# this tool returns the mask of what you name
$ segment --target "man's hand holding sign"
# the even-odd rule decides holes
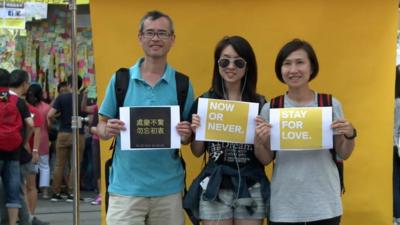
[[[180,122],[179,113],[179,106],[154,106],[150,107],[120,107],[120,120],[116,119],[109,119],[105,130],[108,136],[115,136],[121,133],[121,145],[123,150],[159,149],[180,148],[180,143],[189,143],[192,133],[190,127],[190,123],[186,121]]]
[[[128,146],[133,149],[136,148],[168,148],[171,146],[175,146],[171,137],[173,136],[177,137],[177,131],[174,132],[173,125],[177,124],[178,120],[171,115],[176,115],[177,106],[171,108],[167,107],[141,107],[121,108],[121,116],[128,115],[130,116],[125,119],[129,121],[130,126],[127,129],[130,139],[124,139],[124,133],[121,133],[122,137],[121,141],[122,146]]]

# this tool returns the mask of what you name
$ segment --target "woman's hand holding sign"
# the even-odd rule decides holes
[[[200,126],[200,118],[198,114],[192,114],[192,119],[191,128],[194,134],[196,132],[197,128],[201,127]]]
[[[350,122],[345,119],[338,119],[333,122],[331,126],[334,131],[335,134],[341,134],[346,135],[344,136],[348,138],[354,136],[354,132],[355,132],[354,128]]]
[[[191,148],[192,152],[196,157],[200,157],[204,152],[205,150],[205,146],[203,141],[198,141],[194,140],[191,144]],[[200,116],[197,114],[192,114],[191,129],[193,133],[194,136],[196,132],[196,131],[200,126]]]
[[[269,137],[271,133],[271,125],[265,122],[263,118],[259,116],[257,116],[256,119],[255,142],[259,144],[262,144],[266,146],[268,145],[267,140],[269,140]]]
[[[349,158],[354,148],[354,139],[357,135],[356,130],[350,122],[345,119],[338,119],[333,122],[331,126],[334,130],[335,136],[334,134],[334,139],[336,147],[335,149],[337,153],[342,159],[346,159]]]
[[[270,163],[273,159],[273,153],[270,148],[270,144],[271,124],[265,122],[265,121],[262,117],[258,116],[257,116],[255,120],[256,122],[255,139],[254,144],[255,150],[255,154],[257,158],[262,164],[266,165]]]

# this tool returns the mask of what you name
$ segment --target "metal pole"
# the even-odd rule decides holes
[[[71,128],[72,126],[73,140],[73,166],[74,170],[73,179],[73,188],[74,192],[73,201],[73,225],[80,225],[79,208],[80,193],[79,190],[79,172],[80,168],[79,151],[79,129],[82,125],[81,120],[78,113],[78,107],[80,106],[78,102],[77,66],[76,53],[77,52],[76,45],[76,0],[70,0],[69,4],[69,8],[71,12],[71,55],[72,73],[73,103],[73,114]]]

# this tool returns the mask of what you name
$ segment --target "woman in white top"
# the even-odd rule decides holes
[[[281,224],[293,224],[334,225],[340,224],[340,219],[342,212],[340,182],[337,168],[329,150],[279,151],[275,153],[271,151],[270,140],[271,125],[269,123],[269,114],[270,104],[265,104],[257,121],[255,147],[256,154],[266,162],[275,161],[271,187],[270,216],[269,214],[270,225]],[[288,89],[283,98],[283,107],[318,107],[317,99],[318,93],[311,89],[309,83],[318,75],[319,65],[316,55],[310,44],[303,40],[295,39],[283,46],[277,56],[275,64],[275,71],[278,79],[287,85]],[[337,155],[344,159],[349,158],[354,147],[356,132],[351,123],[344,118],[340,102],[336,98],[332,98],[333,121],[331,125],[334,131],[334,144]]]

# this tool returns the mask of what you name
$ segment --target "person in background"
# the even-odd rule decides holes
[[[30,84],[32,85],[28,88],[26,101],[38,111],[42,121],[43,121],[42,125],[40,128],[40,142],[38,150],[39,152],[39,162],[38,162],[40,178],[39,181],[39,186],[41,189],[43,198],[48,199],[49,197],[48,189],[50,186],[50,178],[49,155],[49,140],[47,119],[47,115],[50,109],[50,106],[44,102],[43,95],[42,87],[38,84]]]
[[[22,140],[20,147],[13,151],[7,152],[0,149],[0,171],[1,181],[0,202],[5,204],[0,204],[0,211],[2,215],[0,219],[2,224],[7,223],[10,225],[16,225],[19,213],[22,205],[25,205],[25,209],[27,210],[25,199],[21,194],[21,187],[20,156],[23,149],[23,142]],[[2,100],[7,100],[13,96],[17,96],[17,108],[23,121],[20,132],[21,132],[21,137],[25,137],[27,130],[33,128],[33,122],[28,107],[23,99],[18,97],[15,92],[11,93],[9,86],[11,75],[6,69],[0,69],[0,90]],[[24,82],[23,85],[28,85],[28,82]],[[4,132],[1,129],[0,132]]]
[[[40,220],[33,214],[36,207],[37,200],[36,177],[38,170],[37,164],[39,159],[38,149],[40,142],[40,127],[44,121],[42,119],[38,111],[29,104],[27,104],[33,120],[33,129],[28,129],[25,135],[24,147],[21,152],[20,160],[21,166],[21,181],[22,191],[21,196],[24,196],[25,201],[19,214],[19,223],[23,225],[27,224],[38,225],[49,224]],[[27,72],[21,69],[12,70],[9,84],[10,92],[22,98],[26,98],[26,94],[29,87],[29,76]]]
[[[36,177],[38,170],[37,166],[39,158],[39,154],[38,150],[40,142],[40,128],[44,121],[42,119],[39,112],[32,105],[28,104],[29,110],[33,119],[33,129],[28,130],[24,147],[24,151],[28,152],[29,156],[25,153],[21,154],[21,180],[28,207],[30,217],[30,221],[32,221],[37,202],[37,198]],[[27,72],[23,70],[17,69],[11,72],[10,84],[10,91],[23,98],[26,100],[26,96],[29,85],[29,76]]]
[[[63,200],[61,193],[61,185],[64,175],[65,166],[72,154],[73,136],[71,127],[72,117],[72,76],[68,76],[68,92],[58,95],[53,104],[47,116],[48,124],[50,124],[56,114],[59,113],[60,126],[56,143],[56,159],[52,187],[53,194],[50,200],[53,202],[57,202]],[[85,142],[84,131],[82,126],[79,130],[79,139],[78,148],[80,161],[81,160],[84,152]],[[72,188],[72,179],[73,169],[71,167],[69,179],[67,186],[68,191],[66,201],[71,202],[73,201]],[[82,85],[82,78],[78,76],[78,89],[80,89]],[[80,112],[80,106],[79,109],[79,116],[86,117],[86,113]],[[78,101],[79,105],[81,101],[81,97],[79,94]]]
[[[126,125],[117,117],[117,106],[115,89],[115,76],[112,76],[106,91],[105,96],[99,111],[99,122],[97,128],[97,132],[100,138],[106,140],[118,136],[110,175],[110,182],[108,190],[110,194],[108,211],[106,220],[108,225],[183,225],[184,221],[182,205],[182,194],[184,187],[184,171],[177,149],[154,149],[150,151],[126,151],[122,149],[119,136],[121,130],[124,130]],[[144,57],[138,60],[134,66],[129,69],[130,81],[123,106],[141,106],[178,105],[175,76],[176,72],[167,62],[167,55],[175,40],[174,28],[171,18],[167,15],[158,11],[150,11],[141,19],[138,35],[139,42],[144,52]],[[190,124],[187,120],[189,111],[193,101],[193,88],[189,82],[183,113],[183,121],[177,124],[176,128],[183,144],[188,144],[192,135]]]
[[[49,128],[49,132],[48,130],[50,144],[49,151],[50,176],[50,180],[52,180],[54,173],[55,162],[56,142],[57,137],[60,126],[60,122],[58,118],[59,118],[60,113],[56,113],[54,117],[53,118],[51,123],[48,123]],[[57,91],[58,95],[63,94],[68,92],[68,83],[64,81],[60,82],[57,86]],[[67,184],[69,179],[68,180],[69,172],[69,164],[68,164],[65,169],[64,173],[65,175],[63,178],[63,183]],[[50,106],[54,105],[55,98],[51,101]],[[47,198],[48,200],[49,196],[43,196]]]
[[[68,82],[64,81],[62,82],[60,82],[57,86],[57,91],[59,95],[65,93],[69,92]]]
[[[315,225],[338,225],[343,212],[341,198],[341,187],[338,170],[331,152],[325,149],[315,150],[280,151],[272,152],[270,142],[271,124],[269,124],[270,104],[265,104],[256,122],[256,139],[255,146],[256,150],[265,163],[275,161],[272,175],[269,225],[276,225],[287,224],[302,225],[306,224]],[[287,85],[288,90],[283,97],[283,108],[307,107],[318,107],[318,93],[310,88],[310,83],[317,75],[319,71],[318,59],[313,48],[308,42],[298,39],[294,39],[283,46],[276,57],[275,66],[275,72],[278,80]],[[332,97],[333,120],[331,127],[334,133],[333,138],[336,154],[344,160],[350,157],[353,151],[355,143],[356,131],[352,124],[344,118],[341,104],[336,98]]]
[[[100,205],[101,203],[101,186],[100,173],[101,169],[100,164],[100,147],[99,138],[97,134],[98,114],[98,106],[96,102],[94,104],[90,105],[88,103],[88,98],[86,90],[83,94],[83,96],[81,108],[82,111],[88,113],[90,118],[89,123],[89,132],[91,133],[92,137],[91,141],[92,159],[93,168],[92,166],[93,174],[93,176],[96,181],[96,185],[98,193],[98,194],[95,198],[91,203],[93,205]]]

